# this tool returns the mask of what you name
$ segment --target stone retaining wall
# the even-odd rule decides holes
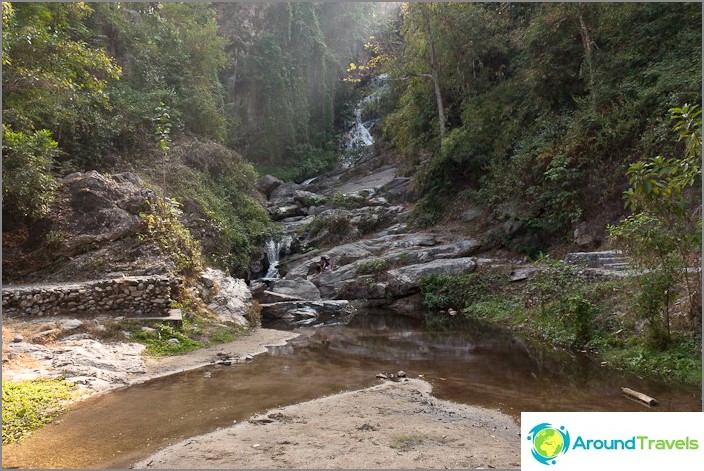
[[[172,301],[179,298],[179,291],[183,283],[181,279],[168,276],[137,276],[99,280],[77,283],[67,283],[43,285],[2,286],[2,303],[3,313],[12,316],[34,316],[107,314],[117,316],[138,317],[167,316]]]

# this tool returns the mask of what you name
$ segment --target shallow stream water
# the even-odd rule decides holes
[[[462,332],[445,332],[424,328],[416,321],[380,312],[356,314],[349,323],[299,328],[301,336],[249,362],[230,367],[212,366],[157,379],[87,400],[74,406],[55,423],[38,431],[23,444],[3,446],[3,467],[40,468],[125,468],[163,447],[188,437],[212,431],[246,419],[255,413],[340,392],[378,384],[376,373],[403,370],[411,377],[421,376],[433,385],[433,394],[439,398],[500,410],[519,421],[521,411],[701,411],[701,389],[640,380],[602,366],[586,357],[539,349],[508,333],[476,325],[467,325]],[[659,407],[650,408],[621,396],[620,387],[630,387],[659,399]]]

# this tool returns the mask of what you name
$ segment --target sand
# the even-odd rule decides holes
[[[519,468],[520,442],[519,427],[512,418],[496,411],[444,401],[432,396],[430,383],[416,379],[403,382],[389,382],[362,390],[342,393],[282,408],[273,409],[236,425],[174,444],[135,464],[134,468],[210,468],[345,468],[349,469],[416,468]]]

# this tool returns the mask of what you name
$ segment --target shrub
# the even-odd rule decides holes
[[[379,274],[389,269],[389,263],[385,260],[380,258],[376,258],[371,260],[365,261],[361,261],[356,264],[356,273],[360,275]]]
[[[180,211],[178,202],[170,199],[159,200],[155,203],[150,203],[151,212],[140,215],[147,225],[147,234],[156,241],[165,252],[174,262],[179,271],[188,276],[193,276],[203,268],[204,262],[199,243],[193,239],[189,231],[179,222]]]
[[[38,219],[47,213],[55,197],[56,185],[50,172],[53,160],[59,153],[57,146],[57,142],[52,139],[50,131],[42,130],[29,134],[14,132],[7,126],[3,125],[2,132],[3,143],[2,148],[2,176],[3,212],[8,211],[11,215],[32,219]]]

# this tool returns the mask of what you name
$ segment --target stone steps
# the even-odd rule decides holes
[[[183,322],[183,317],[181,309],[170,309],[166,316],[135,317],[125,317],[121,320],[131,322],[169,322],[179,325]]]
[[[616,250],[611,251],[589,252],[577,252],[567,254],[564,260],[566,264],[587,266],[585,268],[597,268],[617,271],[621,271],[631,269],[630,257],[624,255],[622,251]]]

